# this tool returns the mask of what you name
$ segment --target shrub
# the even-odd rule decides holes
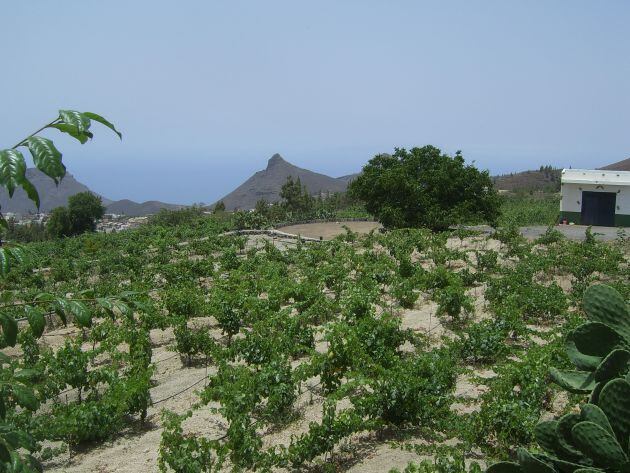
[[[499,215],[500,200],[487,171],[480,171],[472,165],[466,165],[463,157],[459,151],[454,157],[443,154],[439,149],[431,146],[408,150],[398,147],[392,155],[385,154],[377,155],[365,165],[362,172],[350,185],[350,194],[365,202],[367,210],[377,218],[386,228],[427,227],[433,230],[446,230],[450,226],[461,223],[494,222]]]

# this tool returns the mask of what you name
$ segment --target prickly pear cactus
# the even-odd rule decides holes
[[[568,334],[566,341],[566,351],[577,370],[551,370],[551,377],[557,384],[573,393],[593,393],[590,401],[596,401],[603,384],[612,379],[624,376],[630,369],[630,315],[627,304],[619,293],[612,287],[602,284],[590,286],[584,293],[583,308],[589,320]]]
[[[556,420],[541,422],[536,428],[535,437],[544,454],[530,453],[523,449],[517,450],[517,462],[501,462],[488,467],[488,473],[626,473],[630,472],[629,442],[630,432],[630,382],[624,378],[617,378],[607,382],[601,390],[598,405],[588,403],[581,406],[581,412],[568,414]]]
[[[562,371],[552,368],[551,375],[555,382],[569,391],[579,393],[590,393],[589,403],[583,404],[580,413],[569,413],[555,420],[538,423],[535,432],[536,441],[545,453],[530,453],[523,449],[517,450],[517,462],[499,462],[487,468],[489,473],[630,473],[630,317],[627,304],[616,290],[606,285],[594,285],[585,291],[583,305],[589,321],[573,330],[567,337],[566,344],[567,354],[578,370]]]
[[[604,284],[591,285],[585,292],[583,299],[583,307],[589,319],[596,322],[600,322],[611,327],[625,339],[630,342],[630,318],[628,315],[628,308],[626,303],[620,294],[613,288]]]

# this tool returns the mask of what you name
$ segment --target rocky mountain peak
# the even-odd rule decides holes
[[[289,164],[284,160],[280,154],[276,153],[268,160],[267,169],[278,166],[284,164]]]

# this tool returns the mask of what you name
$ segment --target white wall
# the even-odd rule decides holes
[[[606,192],[613,192],[617,194],[616,199],[616,206],[615,213],[618,214],[630,215],[630,186],[607,185],[583,184],[563,183],[561,189],[561,196],[560,210],[567,212],[581,212],[581,195],[582,191]]]

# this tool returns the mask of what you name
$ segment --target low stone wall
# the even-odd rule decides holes
[[[273,226],[277,228],[287,226],[308,224],[323,223],[332,223],[355,222],[368,222],[375,221],[371,218],[361,217],[363,218],[346,218],[324,219],[316,219],[308,220],[290,221],[277,223]]]
[[[253,230],[238,230],[226,232],[221,234],[221,236],[228,236],[251,235],[266,235],[272,237],[293,239],[297,240],[306,241],[318,242],[323,240],[313,238],[300,236],[298,235],[287,233],[272,229],[267,230],[263,229],[255,229]]]

